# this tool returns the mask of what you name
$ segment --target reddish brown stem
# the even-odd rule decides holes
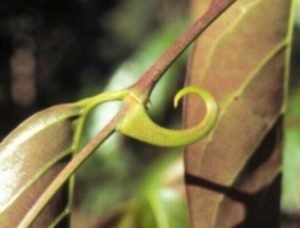
[[[25,228],[29,227],[34,220],[42,210],[49,201],[55,192],[57,192],[59,189],[78,168],[95,150],[102,142],[114,132],[116,126],[125,116],[128,111],[128,104],[124,104],[124,105],[115,117],[98,133],[94,136],[88,144],[83,147],[80,152],[76,154],[73,158],[67,165],[67,166],[62,169],[59,174],[51,183],[38,199],[33,206],[27,213],[18,226],[18,228]]]
[[[223,11],[237,0],[215,0],[205,14],[200,18],[180,37],[177,40],[152,66],[149,70],[145,72],[143,76],[131,87],[138,91],[141,96],[140,98],[146,101],[151,91],[155,84],[160,78],[164,73],[183,51],[197,38],[199,34],[205,30],[217,17],[221,15]]]

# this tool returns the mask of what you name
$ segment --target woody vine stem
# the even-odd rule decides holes
[[[123,104],[119,111],[111,121],[84,146],[72,159],[52,182],[39,198],[31,209],[27,213],[21,222],[18,227],[23,228],[29,227],[52,197],[85,160],[89,157],[96,148],[116,130],[126,135],[151,144],[162,146],[183,146],[194,142],[208,134],[210,130],[214,127],[217,117],[217,106],[212,96],[205,90],[193,87],[187,87],[180,91],[176,96],[174,102],[174,106],[176,106],[181,97],[189,93],[193,93],[202,97],[206,104],[206,113],[205,117],[201,123],[193,128],[182,130],[171,130],[160,127],[153,123],[147,115],[144,105],[148,102],[149,96],[154,86],[164,73],[177,58],[198,36],[202,32],[236,0],[215,0],[205,14],[194,23],[158,60],[136,83],[127,89],[122,91],[101,94],[93,98],[83,100],[78,102],[78,105],[83,105],[83,113],[101,103],[113,100],[123,100]],[[139,122],[146,124],[145,130],[137,132],[136,124]]]

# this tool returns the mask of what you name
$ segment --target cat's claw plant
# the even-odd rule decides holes
[[[120,111],[111,122],[82,149],[66,166],[59,175],[49,186],[38,200],[26,215],[18,227],[28,227],[30,225],[53,196],[70,176],[79,166],[113,131],[117,131],[125,135],[154,145],[170,147],[174,147],[183,146],[194,142],[206,136],[214,126],[218,116],[217,105],[212,95],[207,91],[198,87],[189,86],[179,91],[176,95],[174,101],[174,106],[176,107],[181,97],[187,94],[195,94],[199,96],[204,100],[207,110],[204,119],[196,126],[188,129],[178,130],[163,128],[153,122],[147,114],[144,102],[140,98],[133,88],[127,90],[101,94],[95,97],[90,98],[71,104],[61,105],[62,110],[70,107],[70,113],[60,118],[48,119],[40,119],[48,114],[48,110],[39,113],[26,121],[26,125],[44,124],[45,129],[52,125],[56,121],[63,120],[74,117],[79,118],[75,132],[75,145],[78,145],[79,139],[86,116],[92,108],[104,102],[116,100],[123,100],[123,106]],[[37,179],[49,169],[55,163],[71,152],[77,151],[74,146],[69,149],[60,153],[54,160],[49,163],[45,167],[35,179]],[[18,132],[21,136],[26,133],[26,127],[24,133],[23,128]],[[24,190],[14,197],[16,200],[28,186],[24,186]],[[6,179],[2,182],[8,186],[11,180]],[[13,144],[17,147],[21,146],[17,139],[15,144],[12,138]],[[22,141],[24,143],[26,139],[35,140],[29,136]],[[7,138],[3,143],[6,144]],[[55,113],[60,113],[55,110]],[[34,131],[33,135],[37,134]]]
[[[105,93],[73,103],[55,106],[37,113],[20,125],[5,138],[0,145],[0,223],[3,228],[17,227],[22,228],[31,227],[55,227],[69,212],[71,204],[73,181],[69,181],[69,196],[67,202],[62,201],[63,196],[60,190],[76,170],[106,138],[116,131],[139,140],[155,145],[172,147],[177,146],[183,146],[194,142],[206,136],[214,126],[218,115],[217,105],[212,95],[204,89],[193,87],[187,87],[178,92],[174,100],[174,106],[177,106],[179,100],[185,95],[194,94],[202,98],[206,106],[206,114],[203,120],[197,126],[183,130],[174,130],[163,128],[155,124],[148,116],[146,110],[146,105],[149,101],[149,96],[155,84],[172,63],[199,34],[228,7],[236,0],[216,0],[204,15],[191,26],[174,44],[145,74],[139,81],[129,88],[119,91]],[[102,103],[120,99],[124,103],[114,118],[79,151],[79,143],[86,117],[91,110]],[[63,206],[57,206],[59,202]]]

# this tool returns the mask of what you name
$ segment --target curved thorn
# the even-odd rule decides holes
[[[161,127],[152,121],[149,117],[147,113],[143,104],[132,98],[130,110],[127,115],[123,120],[117,127],[116,129],[123,134],[141,141],[156,145],[170,147],[183,146],[194,142],[206,136],[212,129],[215,125],[217,119],[217,115],[218,111],[216,102],[212,95],[206,90],[190,86],[192,87],[187,87],[179,91],[176,95],[174,99],[174,106],[177,107],[179,101],[184,95],[189,94],[194,94],[200,96],[204,101],[206,105],[206,114],[202,121],[198,125],[194,127],[182,130],[177,130],[169,129]]]

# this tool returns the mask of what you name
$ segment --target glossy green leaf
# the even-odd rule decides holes
[[[186,148],[185,153],[186,175],[190,211],[191,227],[279,227],[279,200],[281,173],[281,139],[282,119],[288,70],[289,48],[291,40],[291,27],[289,23],[292,0],[240,0],[235,3],[202,34],[194,47],[189,67],[188,84],[203,87],[210,91],[215,97],[220,108],[220,115],[216,126],[210,136]],[[185,127],[193,126],[199,119],[199,113],[205,113],[205,108],[198,103],[194,98],[188,98],[186,102],[185,117]],[[200,16],[213,0],[200,1],[194,0],[192,4],[195,18]]]
[[[3,140],[0,145],[0,221],[1,227],[6,228],[16,227],[26,213],[34,203],[37,198],[45,189],[51,181],[65,165],[68,161],[68,158],[73,150],[73,138],[76,122],[80,113],[80,109],[78,105],[65,104],[67,105],[58,105],[35,114],[20,125]],[[64,210],[67,205],[68,197],[67,187],[61,191],[59,191],[35,221],[32,227],[44,227],[52,223]]]
[[[69,183],[69,190],[62,188],[77,168],[86,159],[72,159],[71,162],[75,160],[78,164],[72,165],[67,174],[61,174],[70,164],[69,160],[67,156],[78,151],[80,139],[84,122],[91,109],[104,102],[123,99],[126,91],[111,92],[104,93],[73,103],[54,106],[38,113],[23,122],[2,141],[0,145],[0,210],[0,223],[6,228],[14,227],[25,228],[29,227],[60,226],[60,222],[68,215],[71,206],[73,183],[73,178]],[[89,146],[87,156],[95,150]],[[54,184],[57,179],[63,182],[60,184]],[[96,140],[95,147],[100,143]]]

